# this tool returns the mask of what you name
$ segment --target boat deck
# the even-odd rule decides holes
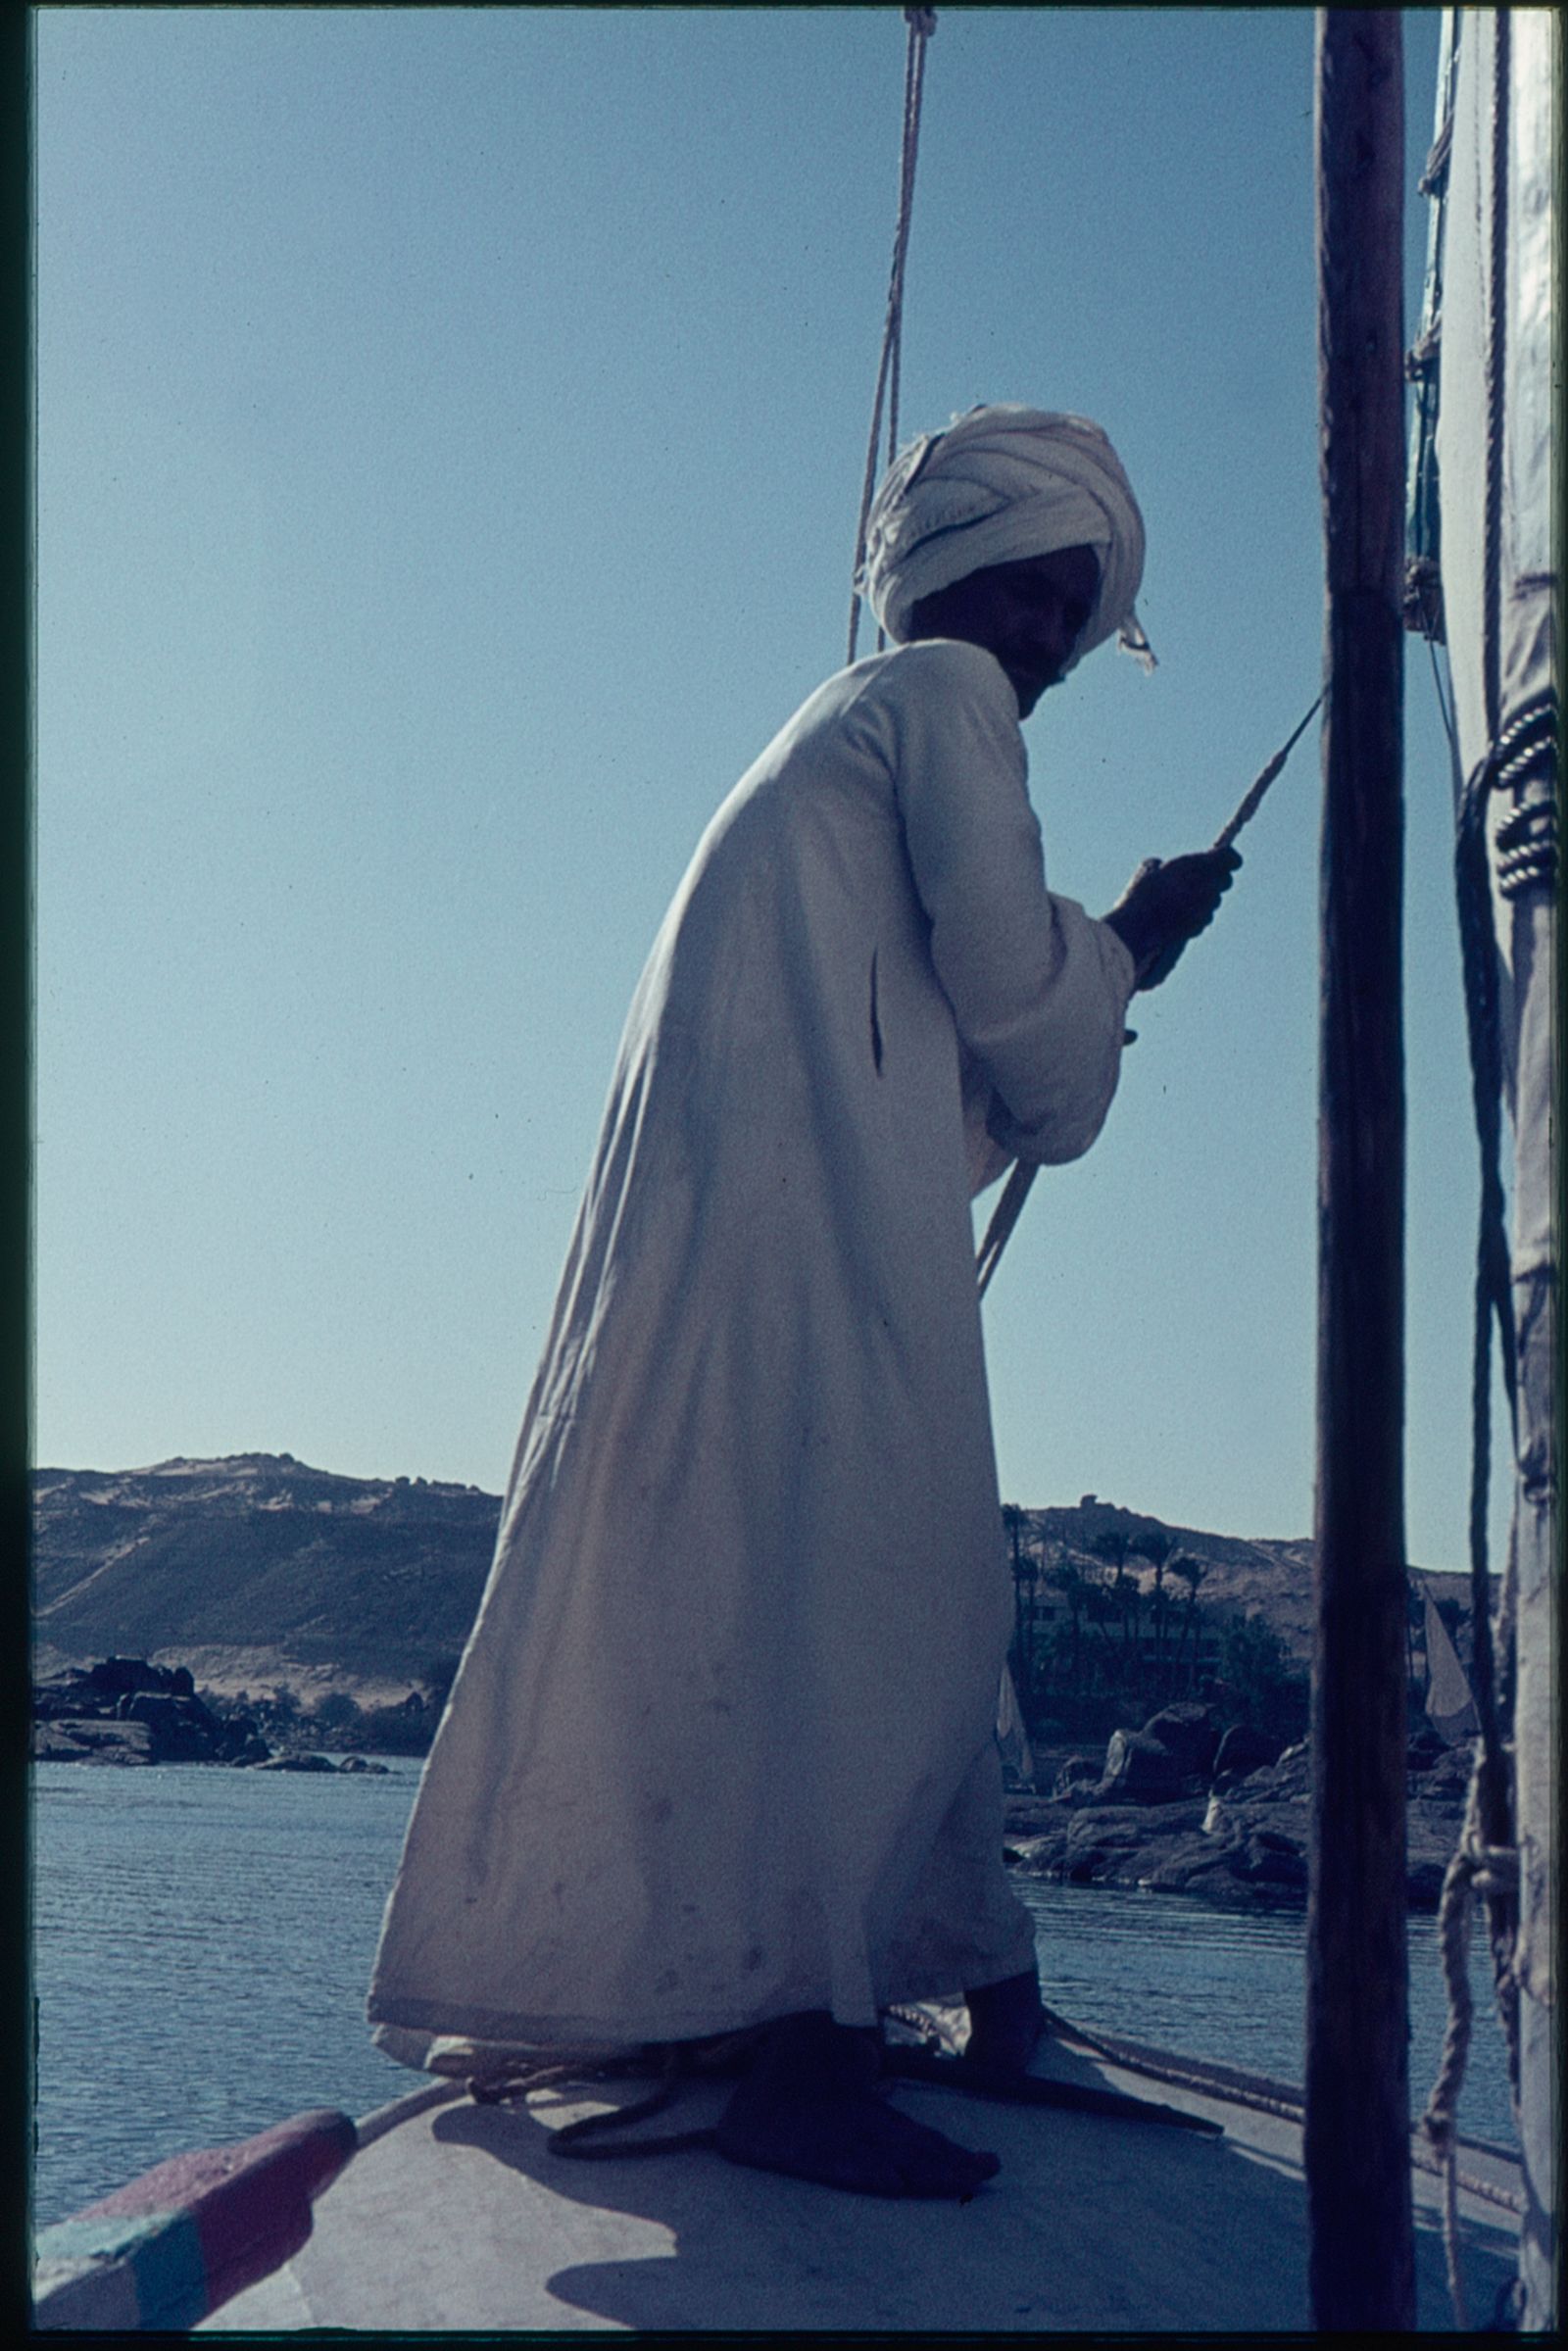
[[[575,2116],[643,2095],[643,2083],[534,2092],[526,2106],[480,2106],[456,2082],[419,2089],[362,2125],[362,2149],[317,2203],[314,2236],[284,2268],[221,2307],[198,2330],[390,2329],[524,2331],[538,2329],[1268,2332],[1307,2327],[1307,2226],[1299,2124],[1288,2094],[1247,2103],[1210,2068],[1174,2086],[1071,2037],[1050,2039],[1034,2072],[1114,2089],[1213,2118],[1224,2136],[1050,2108],[984,2103],[906,2082],[892,2093],[905,2110],[1003,2158],[1003,2170],[967,2206],[860,2197],[736,2167],[704,2149],[628,2161],[569,2162],[550,2154],[551,2131]],[[1461,2215],[1470,2325],[1487,2326],[1517,2263],[1519,2170],[1504,2154],[1466,2145]],[[1415,2170],[1419,2327],[1438,2331],[1454,2327],[1445,2278],[1438,2178]],[[727,2087],[703,2082],[647,2131],[695,2128],[715,2118]]]

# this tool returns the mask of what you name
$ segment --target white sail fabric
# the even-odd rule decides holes
[[[1041,1161],[1076,1157],[1100,1130],[1116,1082],[1133,961],[1112,931],[1048,891],[1013,691],[992,655],[940,640],[862,661],[813,694],[726,801],[698,849],[638,986],[504,1508],[496,1560],[413,1815],[376,1965],[369,2011],[398,2054],[403,2031],[547,2043],[691,2038],[811,2008],[862,2027],[893,1997],[939,1997],[1032,1966],[1032,1933],[1003,1875],[996,1701],[1012,1614],[986,1394],[968,1199],[1017,1151]]]
[[[1528,2185],[1521,2257],[1522,2331],[1550,2331],[1556,2321],[1556,2102],[1560,2077],[1555,1972],[1558,1846],[1556,1606],[1560,1581],[1557,1534],[1556,948],[1558,874],[1557,458],[1554,384],[1560,380],[1554,254],[1560,142],[1561,17],[1554,9],[1446,11],[1448,39],[1456,43],[1451,143],[1446,171],[1437,446],[1443,598],[1461,785],[1484,791],[1496,943],[1497,1018],[1514,1147],[1511,1261],[1519,1386],[1511,1569],[1515,1585],[1514,1803],[1520,1873],[1520,1928],[1511,1962],[1520,1993],[1520,2130]],[[1501,470],[1495,543],[1488,530],[1488,474],[1494,455]]]
[[[1557,572],[1553,532],[1559,509],[1552,387],[1557,274],[1553,264],[1557,73],[1552,10],[1509,10],[1508,140],[1505,185],[1493,189],[1495,12],[1462,12],[1446,201],[1438,447],[1446,627],[1460,772],[1468,780],[1498,745],[1490,738],[1486,689],[1488,388],[1494,200],[1505,212],[1501,444],[1502,482],[1498,599],[1499,744],[1521,715],[1557,691]],[[1502,995],[1500,1029],[1516,1147],[1526,1173],[1515,1201],[1514,1263],[1517,1276],[1555,1266],[1554,1191],[1550,1165],[1555,905],[1550,887],[1510,896],[1494,891]],[[1513,812],[1510,794],[1494,790],[1487,813],[1497,871],[1496,836]]]
[[[1425,1642],[1428,1676],[1425,1709],[1439,1735],[1451,1745],[1477,1735],[1478,1717],[1467,1677],[1430,1592],[1425,1597]]]

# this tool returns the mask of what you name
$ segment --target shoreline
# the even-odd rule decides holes
[[[1133,1800],[1112,1783],[1068,1780],[1076,1751],[1051,1750],[1037,1755],[1037,1790],[1011,1789],[1004,1798],[1005,1856],[1011,1876],[1134,1892],[1179,1893],[1235,1913],[1305,1909],[1310,1850],[1311,1767],[1308,1749],[1301,1743],[1259,1769],[1211,1781],[1196,1774],[1165,1800]],[[1415,1914],[1436,1912],[1448,1862],[1458,1844],[1471,1770],[1471,1749],[1465,1744],[1430,1755],[1414,1749],[1407,1787],[1406,1903]],[[1050,1771],[1054,1792],[1037,1792]]]

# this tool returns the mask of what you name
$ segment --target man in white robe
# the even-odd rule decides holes
[[[1021,2067],[1039,2031],[1032,1929],[1003,1875],[1001,1775],[992,1729],[1011,1612],[985,1378],[968,1201],[1014,1157],[1065,1162],[1090,1147],[1112,1101],[1132,988],[1209,918],[1236,859],[1199,856],[1143,871],[1104,922],[1047,889],[1019,721],[1087,648],[1118,630],[1134,649],[1143,526],[1110,443],[1082,420],[993,407],[902,455],[873,509],[864,581],[893,647],[829,678],[783,728],[712,819],[656,940],[628,1015],[596,1152],[510,1478],[491,1576],[423,1778],[384,1925],[368,2011],[382,2029],[555,2049],[678,2041],[769,2027],[718,2138],[731,2157],[871,2192],[965,2195],[997,2165],[889,2109],[875,2093],[878,2014],[892,2001],[967,1994],[979,2053]]]

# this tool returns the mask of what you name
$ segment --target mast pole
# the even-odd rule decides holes
[[[1307,1929],[1305,2165],[1311,2225],[1310,2286],[1314,2326],[1326,2331],[1407,2331],[1415,2322],[1408,2076],[1405,1884],[1405,1572],[1402,1477],[1404,1123],[1400,970],[1402,826],[1402,61],[1398,11],[1322,8],[1316,25],[1316,172],[1321,459],[1326,569],[1321,929],[1318,1416],[1314,1589],[1312,1859]]]

